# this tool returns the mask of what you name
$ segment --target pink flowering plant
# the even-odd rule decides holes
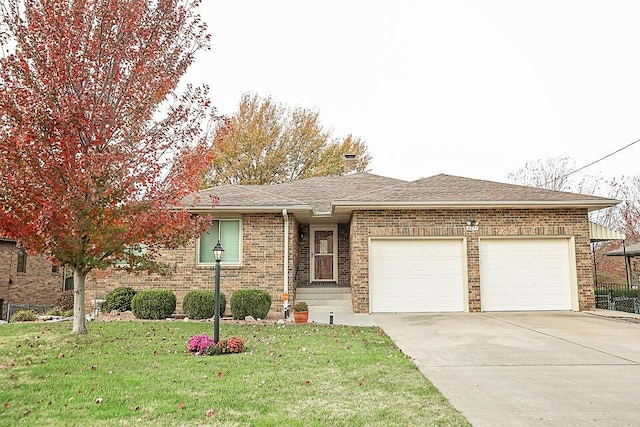
[[[192,336],[188,341],[187,346],[187,352],[190,353],[200,355],[212,355],[242,353],[245,349],[244,341],[238,337],[232,337],[220,340],[218,343],[214,343],[213,339],[204,333],[203,335]]]
[[[187,353],[193,353],[198,355],[202,355],[209,347],[213,345],[214,342],[212,338],[205,334],[197,335],[190,337],[187,343]]]

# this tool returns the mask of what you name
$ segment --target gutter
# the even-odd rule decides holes
[[[287,208],[282,209],[282,214],[284,221],[284,260],[283,289],[283,294],[288,296],[289,292],[289,283],[288,279],[289,263],[289,248],[288,244],[289,228],[289,222]],[[283,310],[285,319],[289,317],[289,303],[288,298],[284,299],[283,297]]]
[[[336,208],[371,209],[409,208],[418,209],[429,209],[438,208],[445,209],[476,208],[480,209],[503,208],[543,208],[586,208],[589,210],[596,210],[614,206],[620,203],[620,200],[608,199],[601,200],[586,200],[564,201],[557,200],[551,201],[460,201],[424,201],[420,202],[414,201],[391,201],[387,202],[373,201],[336,201],[331,203],[331,212],[335,212]]]

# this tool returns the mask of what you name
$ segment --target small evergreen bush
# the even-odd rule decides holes
[[[21,322],[28,322],[37,320],[37,316],[34,311],[28,310],[21,310],[12,315],[11,320],[10,318],[10,323]]]
[[[176,306],[176,295],[167,290],[151,289],[153,290],[144,290],[137,293],[131,301],[131,308],[135,317],[141,319],[164,319],[170,317],[175,310]]]
[[[231,308],[232,316],[236,319],[243,319],[247,316],[251,316],[255,318],[260,318],[264,319],[267,315],[271,306],[271,296],[266,291],[260,290],[240,290],[235,292],[234,292],[231,298]]]
[[[131,311],[131,302],[136,293],[134,289],[130,287],[118,287],[111,292],[106,295],[105,302],[102,308],[103,312],[110,312],[114,310],[121,311]]]
[[[74,290],[68,290],[62,292],[56,299],[54,305],[56,307],[61,311],[70,310],[68,309],[73,309],[74,305]]]
[[[199,290],[193,290],[186,294],[183,300],[183,307],[186,317],[193,319],[206,319],[214,317],[215,311],[215,291]],[[220,315],[223,316],[226,310],[226,298],[224,294],[220,292]]]

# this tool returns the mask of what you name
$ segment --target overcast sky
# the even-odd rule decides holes
[[[254,92],[287,104],[317,110],[324,125],[333,129],[335,135],[355,134],[365,140],[372,156],[371,173],[410,180],[441,173],[501,181],[527,161],[546,157],[571,156],[579,167],[640,138],[640,1],[515,1],[511,0],[383,1],[283,1],[233,1],[203,0],[202,11],[212,35],[212,51],[201,54],[186,79],[195,83],[209,83],[213,101],[220,113],[233,114],[243,92]],[[640,143],[585,171],[607,177],[639,174]]]

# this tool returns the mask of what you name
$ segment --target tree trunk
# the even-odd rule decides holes
[[[87,332],[86,325],[85,291],[85,281],[87,273],[77,267],[74,271],[74,312],[72,332],[76,334],[82,334]]]

